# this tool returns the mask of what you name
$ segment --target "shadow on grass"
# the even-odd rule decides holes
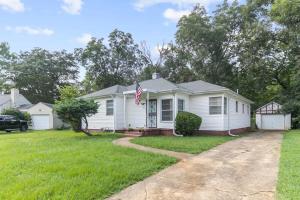
[[[0,131],[0,135],[15,135],[22,134],[26,134],[27,132],[13,131],[12,132]]]

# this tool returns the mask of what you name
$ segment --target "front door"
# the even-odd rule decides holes
[[[151,128],[157,128],[157,100],[155,99],[151,99],[150,101],[149,99],[149,103],[148,118],[148,127]]]

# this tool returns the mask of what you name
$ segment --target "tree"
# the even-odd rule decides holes
[[[62,51],[58,51],[50,52],[44,49],[36,48],[30,51],[21,52],[16,63],[13,64],[8,70],[8,78],[13,81],[15,85],[26,98],[33,103],[42,102],[52,103],[58,98],[59,94],[59,87],[69,84],[76,81],[79,72],[78,70],[79,68],[76,62],[72,53],[68,53],[64,50]]]
[[[275,0],[273,4],[272,5],[271,11],[270,13],[274,21],[278,22],[279,24],[283,24],[290,28],[295,29],[299,29],[300,27],[300,1],[298,0]]]
[[[94,38],[90,41],[85,49],[77,49],[77,54],[80,59],[81,63],[87,70],[85,80],[86,78],[85,84],[89,84],[94,90],[98,90],[117,84],[130,84],[136,79],[138,74],[147,61],[144,57],[138,46],[134,41],[131,34],[122,32],[123,31],[115,30],[109,34],[108,41],[108,46],[104,45],[103,39],[98,39]]]
[[[63,86],[59,88],[59,100],[62,101],[63,101],[75,98],[80,96],[80,92],[79,88],[73,85],[65,85],[67,86]]]
[[[177,62],[174,62],[174,56],[170,56],[172,65],[183,68],[179,65],[184,65],[192,71],[195,75],[195,79],[201,79],[212,83],[230,87],[235,86],[235,81],[233,73],[234,71],[234,65],[232,64],[235,55],[233,45],[234,45],[235,33],[237,31],[239,23],[239,7],[236,2],[230,7],[226,1],[215,11],[213,16],[209,16],[204,8],[198,5],[194,9],[190,15],[182,17],[177,25],[178,29],[176,33],[176,52]],[[190,77],[190,73],[187,73],[187,77]],[[179,66],[176,65],[178,62]],[[169,62],[167,58],[167,63]]]
[[[4,92],[8,92],[12,85],[8,83],[8,81],[7,72],[12,64],[15,60],[16,59],[16,55],[14,53],[10,52],[10,48],[8,44],[8,43],[3,42],[1,43],[0,44],[0,91]]]
[[[76,99],[72,98],[73,99],[67,99],[63,101],[56,102],[55,106],[54,107],[56,112],[61,119],[66,122],[69,123],[74,131],[78,132],[82,131],[83,132],[88,136],[92,136],[92,135],[88,130],[88,122],[87,118],[97,113],[97,112],[99,105],[93,100]],[[85,123],[85,128],[83,128],[83,124],[81,123]]]

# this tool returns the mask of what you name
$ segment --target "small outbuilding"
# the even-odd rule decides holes
[[[60,128],[65,124],[58,117],[54,111],[53,106],[52,104],[45,103],[41,102],[37,103],[37,104],[19,108],[21,111],[25,111],[29,113],[31,115],[32,123],[32,129],[35,130],[43,130]]]
[[[268,130],[287,130],[291,128],[291,114],[287,114],[283,112],[282,111],[282,105],[279,104],[273,101],[261,107],[256,110],[256,124],[259,129]]]

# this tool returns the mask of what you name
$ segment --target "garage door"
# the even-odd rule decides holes
[[[277,115],[271,114],[273,115],[262,115],[262,129],[273,130],[283,130],[285,129],[284,120],[285,122],[284,115]]]
[[[31,116],[32,118],[32,128],[35,130],[43,130],[50,129],[50,115],[33,115]]]

